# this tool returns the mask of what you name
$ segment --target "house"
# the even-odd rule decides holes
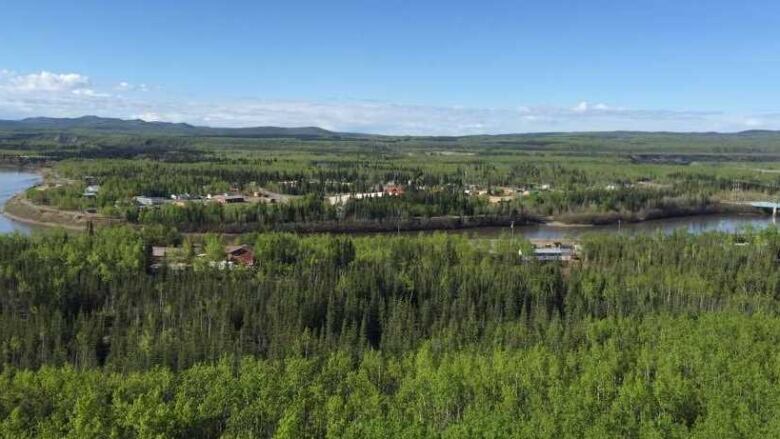
[[[85,189],[83,196],[87,198],[95,198],[100,189],[100,185],[90,185],[85,188]]]
[[[488,199],[489,203],[494,204],[511,201],[515,198],[512,196],[508,196],[504,195],[500,196],[492,196],[492,195],[488,197]]]
[[[327,202],[331,205],[337,205],[344,204],[352,198],[352,194],[338,194],[340,195],[327,196],[326,198]]]
[[[152,246],[152,258],[158,260],[164,259],[176,249],[172,247]]]
[[[370,192],[366,193],[344,194],[329,196],[327,198],[328,203],[332,205],[337,205],[344,204],[351,199],[379,198],[384,196],[386,192]]]
[[[186,207],[189,203],[194,202],[202,201],[204,197],[197,195],[191,195],[187,193],[182,194],[172,194],[171,197],[172,202],[177,206],[182,207]]]
[[[209,261],[207,266],[221,270],[231,270],[235,268],[235,264],[233,262],[227,261]]]
[[[401,186],[394,183],[390,183],[386,185],[385,185],[383,189],[383,193],[390,196],[400,196],[404,194],[405,193],[405,189]]]
[[[164,268],[175,271],[184,270],[192,266],[188,263],[176,260],[181,258],[183,254],[181,248],[174,247],[152,246],[151,249],[151,263],[149,267],[152,271],[158,271]]]
[[[239,194],[223,194],[219,195],[216,195],[211,198],[215,201],[222,204],[228,204],[243,203],[246,201],[244,196]]]
[[[573,248],[567,247],[545,247],[534,249],[534,257],[539,261],[562,261],[566,262],[572,260],[574,256],[574,252]]]
[[[133,198],[136,203],[141,207],[150,207],[162,205],[171,201],[166,198],[159,197],[141,196],[137,196]]]
[[[255,261],[253,252],[249,246],[243,245],[238,246],[229,246],[225,248],[226,255],[227,257],[227,261],[232,263],[249,267],[253,266]]]
[[[488,190],[484,188],[478,187],[474,185],[469,185],[464,191],[465,195],[478,196],[488,195]]]
[[[187,269],[191,266],[185,263],[179,262],[174,263],[155,263],[151,264],[149,268],[153,272],[158,272],[165,268],[172,271],[182,271]]]
[[[532,255],[528,256],[523,255],[522,249],[517,253],[525,260],[536,260],[542,262],[568,262],[577,258],[576,249],[572,246],[559,243],[555,243],[554,245],[548,245],[540,247],[535,247]]]
[[[277,203],[281,203],[285,201],[285,196],[281,194],[275,193],[259,187],[252,190],[252,194],[253,200],[246,200],[249,202],[260,202],[273,204]]]

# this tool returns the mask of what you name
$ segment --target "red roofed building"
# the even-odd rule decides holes
[[[383,191],[385,195],[394,196],[398,196],[403,195],[405,191],[403,187],[392,183],[384,186],[384,190]]]
[[[255,261],[254,255],[253,251],[249,247],[245,245],[239,246],[229,246],[225,249],[228,261],[239,265],[248,266],[253,266]]]

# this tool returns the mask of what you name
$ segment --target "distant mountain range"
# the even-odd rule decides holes
[[[279,127],[269,126],[238,128],[222,128],[198,126],[183,123],[155,122],[138,119],[129,120],[94,116],[84,116],[75,118],[32,117],[20,120],[0,120],[0,131],[6,131],[30,133],[57,132],[156,135],[219,137],[276,138],[285,137],[307,139],[417,139],[429,141],[448,142],[461,140],[486,141],[497,143],[523,141],[545,141],[551,138],[557,139],[578,137],[582,139],[616,140],[660,138],[691,139],[711,141],[715,140],[746,139],[780,141],[780,131],[762,130],[751,130],[734,133],[700,132],[683,133],[679,132],[608,131],[598,132],[558,132],[536,133],[512,133],[489,135],[442,136],[404,135],[390,136],[384,135],[351,133],[331,131],[317,127]]]
[[[29,131],[76,131],[80,130],[97,132],[135,134],[148,134],[190,136],[266,137],[305,137],[328,138],[350,136],[353,134],[332,132],[318,127],[296,127],[292,128],[278,127],[222,128],[202,127],[184,123],[152,122],[138,119],[130,120],[92,116],[84,116],[76,118],[60,118],[40,117],[28,118],[20,120],[0,120],[0,130]]]

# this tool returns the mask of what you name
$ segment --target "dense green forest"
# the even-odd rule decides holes
[[[5,370],[0,376],[0,410],[5,418],[0,426],[7,437],[292,437],[645,437],[775,437],[780,433],[777,344],[780,340],[777,317],[712,313],[702,317],[648,317],[640,321],[615,319],[585,324],[576,347],[562,350],[558,327],[549,337],[550,341],[521,348],[469,348],[448,352],[435,352],[435,341],[396,357],[369,350],[357,359],[348,353],[336,352],[322,356],[298,356],[277,360],[248,358],[199,364],[177,373],[161,368],[127,374],[91,369],[82,371],[69,366],[28,371]]]
[[[508,238],[492,242],[445,235],[347,237],[326,235],[248,234],[239,238],[256,249],[258,266],[224,271],[201,263],[184,270],[149,270],[149,245],[189,239],[157,228],[138,230],[120,227],[75,235],[60,233],[0,237],[0,388],[0,427],[6,437],[258,437],[494,436],[549,437],[690,437],[774,436],[779,432],[780,370],[776,346],[780,338],[780,275],[777,270],[780,235],[775,229],[731,235],[717,234],[626,237],[595,235],[584,240],[580,262],[568,265],[520,261],[516,250],[528,243]]]
[[[378,224],[400,229],[401,223],[435,219],[505,221],[610,222],[719,211],[730,201],[776,199],[780,182],[780,136],[770,131],[729,134],[587,133],[452,137],[400,137],[337,133],[311,128],[210,129],[186,125],[83,118],[71,120],[43,119],[0,123],[0,163],[33,167],[46,175],[42,184],[25,192],[25,201],[41,208],[73,212],[91,219],[84,234],[61,232],[0,236],[0,438],[370,437],[780,437],[780,232],[774,228],[730,234],[590,235],[578,242],[578,258],[571,263],[529,261],[518,254],[532,245],[516,235],[485,239],[439,233],[356,235],[282,233],[311,224]],[[274,195],[274,201],[224,204],[202,200],[142,206],[134,198],[229,193]],[[254,266],[225,265],[225,244],[245,244],[254,251]],[[390,196],[357,197],[389,186],[404,189]],[[153,247],[176,246],[170,259],[156,257]],[[100,227],[100,216],[122,219],[124,225]],[[346,202],[329,202],[333,195],[346,196]]]

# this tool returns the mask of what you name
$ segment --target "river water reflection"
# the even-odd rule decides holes
[[[40,177],[36,174],[28,172],[22,172],[14,170],[4,170],[0,169],[0,205],[4,205],[6,201],[15,194],[24,190],[36,184],[40,181]],[[24,233],[30,233],[30,227],[21,223],[12,220],[0,214],[0,233],[8,233],[16,231]]]
[[[549,240],[571,238],[578,238],[585,234],[597,232],[604,233],[621,233],[627,235],[647,234],[660,232],[668,234],[681,230],[694,234],[699,234],[707,232],[719,232],[734,233],[747,228],[761,229],[775,226],[771,216],[759,215],[713,214],[714,215],[697,216],[663,219],[634,223],[628,223],[600,226],[562,226],[544,225],[524,226],[514,227],[514,234],[521,235],[528,239],[544,239]],[[492,227],[488,228],[453,230],[448,232],[482,238],[494,238],[513,233],[510,227]]]

